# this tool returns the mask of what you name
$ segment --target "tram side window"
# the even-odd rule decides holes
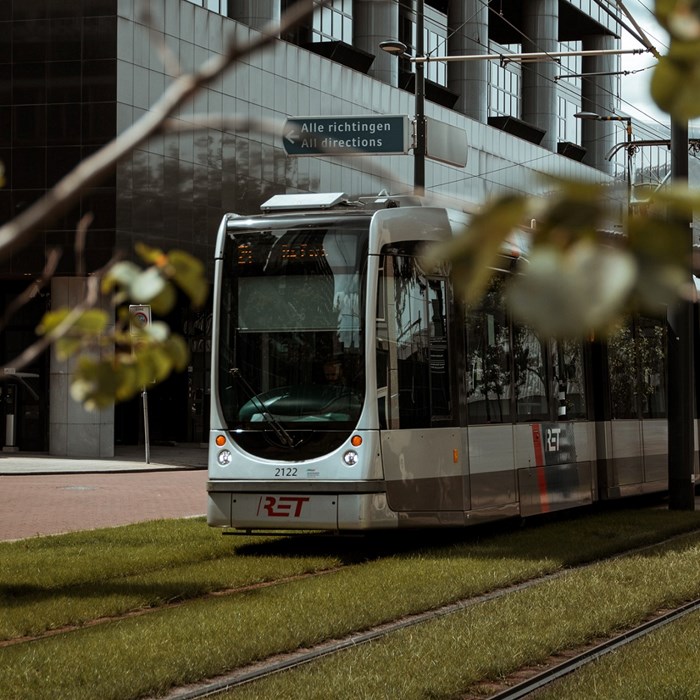
[[[552,414],[560,420],[582,419],[587,417],[582,343],[578,340],[552,340],[551,345],[552,393],[553,401]]]
[[[667,414],[666,368],[666,323],[657,319],[646,317],[639,317],[638,332],[640,340],[641,363],[640,370],[641,395],[642,403],[642,417],[647,418],[664,418]]]
[[[509,422],[511,418],[511,369],[510,364],[511,348],[510,325],[506,313],[503,295],[504,289],[504,277],[496,276],[492,280],[479,305],[467,308],[465,327],[466,331],[467,369],[466,384],[468,419],[471,424]]]
[[[415,258],[408,256],[397,256],[394,260],[394,319],[389,318],[389,324],[395,323],[396,337],[396,358],[399,422],[400,428],[418,428],[430,426],[429,344],[428,319],[425,302],[427,286],[425,279],[418,275],[415,266]]]
[[[465,325],[466,333],[467,367],[466,383],[468,419],[470,424],[511,422],[514,418],[513,407],[518,421],[557,420],[572,420],[586,417],[585,374],[582,342],[573,340],[559,341],[542,339],[528,326],[511,324],[503,295],[508,276],[496,273],[479,305],[467,308]]]
[[[514,347],[513,362],[514,391],[518,421],[546,420],[550,418],[550,399],[551,395],[546,364],[546,343],[529,327],[515,324],[513,328],[513,343]]]
[[[453,424],[453,408],[451,396],[449,341],[449,289],[446,277],[426,277],[411,247],[405,254],[403,250],[385,255],[380,266],[377,308],[377,346],[376,350],[378,411],[380,427],[392,429],[422,428]]]
[[[638,388],[637,376],[636,343],[634,329],[630,318],[626,323],[618,328],[616,332],[611,335],[608,341],[608,358],[611,410],[612,419],[625,419],[638,418],[638,413],[636,393]]]
[[[647,317],[639,317],[634,319],[629,319],[608,339],[608,353],[612,417],[617,419],[646,418],[661,418],[666,416],[666,364],[665,357],[666,337],[665,324],[660,320]]]

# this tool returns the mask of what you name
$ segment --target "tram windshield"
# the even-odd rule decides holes
[[[243,430],[269,430],[270,426],[284,436],[286,429],[351,429],[356,423],[361,410],[364,392],[364,284],[368,230],[359,223],[326,222],[319,224],[261,230],[242,229],[229,232],[224,254],[219,345],[219,393],[222,409],[229,428]]]

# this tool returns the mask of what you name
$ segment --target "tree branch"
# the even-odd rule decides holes
[[[260,36],[239,48],[230,43],[223,55],[214,56],[191,74],[182,75],[175,79],[147,113],[124,132],[91,156],[87,158],[61,179],[55,186],[23,212],[0,228],[0,260],[27,245],[41,229],[66,212],[78,201],[81,193],[103,180],[113,169],[119,160],[162,130],[163,123],[194,95],[197,91],[211,82],[233,64],[276,41],[279,34],[285,31],[314,11],[313,0],[300,0],[287,11],[278,25],[267,26]]]

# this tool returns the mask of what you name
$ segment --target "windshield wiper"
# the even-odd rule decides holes
[[[254,390],[244,377],[238,367],[232,367],[229,371],[232,376],[239,381],[248,394],[251,400],[260,411],[263,418],[273,430],[280,441],[283,445],[292,448],[296,447],[293,439],[289,432],[285,429],[273,414],[269,412],[265,405],[257,396]]]

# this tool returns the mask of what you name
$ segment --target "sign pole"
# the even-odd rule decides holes
[[[145,459],[146,464],[150,464],[150,450],[149,427],[148,402],[147,392],[144,386],[142,393],[142,398],[144,422]]]
[[[129,310],[131,319],[130,328],[130,332],[132,336],[138,335],[141,331],[149,326],[152,320],[151,305],[130,305]],[[144,429],[145,457],[146,464],[150,464],[150,449],[149,426],[148,403],[146,386],[142,387],[142,398]]]
[[[415,62],[415,134],[414,157],[414,193],[421,195],[424,194],[425,184],[426,138],[425,93],[425,62]],[[424,0],[416,0],[416,56],[424,56]]]

